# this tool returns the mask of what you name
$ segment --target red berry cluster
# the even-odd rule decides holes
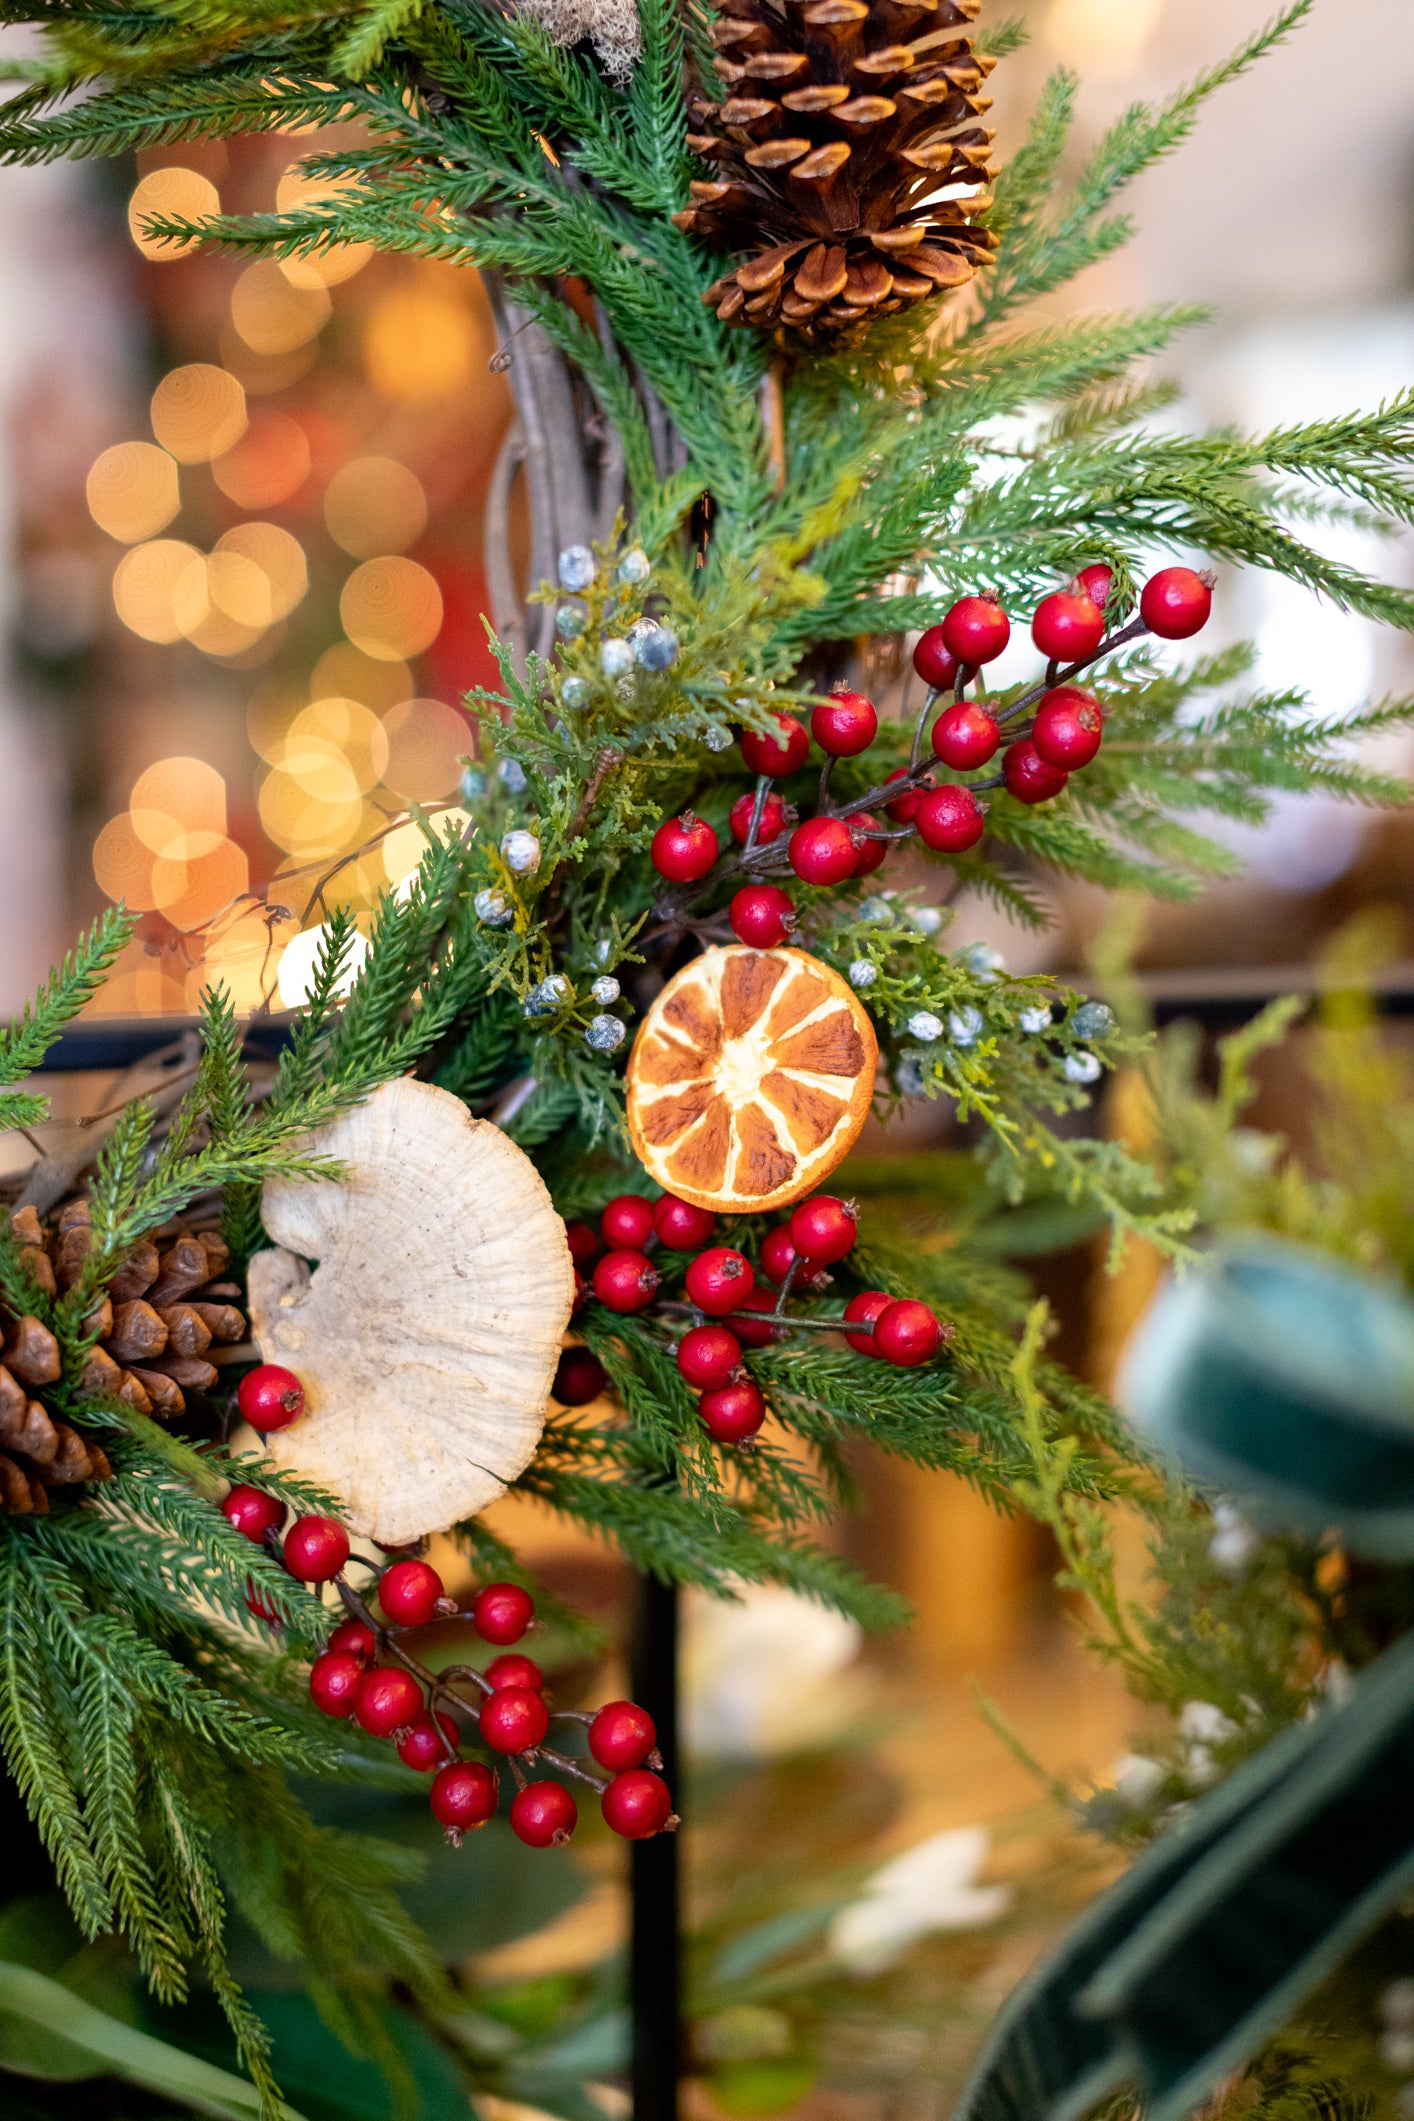
[[[512,1831],[530,1847],[563,1845],[578,1823],[578,1806],[564,1781],[529,1776],[543,1761],[596,1789],[607,1826],[624,1838],[641,1839],[676,1826],[668,1785],[653,1769],[661,1766],[653,1721],[646,1710],[628,1701],[614,1701],[594,1713],[550,1710],[540,1667],[525,1653],[498,1654],[482,1672],[463,1664],[434,1673],[405,1648],[400,1636],[440,1618],[468,1621],[483,1641],[502,1650],[520,1641],[534,1618],[534,1601],[524,1587],[504,1581],[481,1586],[464,1615],[448,1596],[439,1573],[423,1559],[402,1557],[383,1569],[376,1586],[381,1621],[341,1577],[351,1553],[347,1533],[334,1519],[299,1517],[279,1543],[287,1506],[252,1485],[232,1487],[220,1507],[233,1527],[280,1558],[297,1581],[313,1586],[337,1579],[348,1617],[334,1630],[310,1669],[309,1688],[314,1706],[327,1716],[352,1719],[371,1736],[392,1739],[404,1764],[432,1776],[429,1806],[454,1843],[496,1814],[500,1779],[493,1765],[463,1757],[463,1721],[474,1718],[481,1746],[507,1761],[517,1787],[508,1812]],[[589,1755],[607,1773],[603,1778],[545,1743],[553,1720],[586,1723]],[[277,1617],[253,1586],[246,1602],[256,1616],[278,1625]],[[479,1703],[455,1690],[454,1679],[479,1689]]]
[[[858,1230],[854,1203],[821,1193],[801,1203],[761,1241],[757,1267],[736,1247],[704,1244],[714,1234],[715,1217],[669,1195],[650,1203],[641,1195],[620,1195],[602,1211],[599,1235],[608,1248],[593,1269],[592,1292],[608,1310],[625,1315],[656,1306],[667,1319],[688,1311],[698,1315],[676,1345],[676,1365],[685,1382],[698,1394],[698,1413],[709,1438],[720,1444],[747,1445],[762,1427],[767,1410],[762,1390],[743,1368],[743,1349],[765,1347],[791,1329],[841,1330],[841,1321],[797,1317],[785,1309],[792,1292],[816,1293],[828,1285],[827,1269],[852,1251]],[[899,1366],[913,1367],[930,1360],[951,1333],[923,1303],[869,1290],[851,1299],[843,1319],[857,1328],[844,1336],[851,1348]],[[564,1405],[585,1405],[606,1388],[607,1374],[590,1349],[572,1346],[562,1356],[553,1390]],[[694,1254],[685,1268],[683,1302],[659,1298],[662,1278],[646,1248],[656,1244]],[[590,1264],[600,1241],[586,1224],[571,1223],[567,1235],[578,1267]],[[758,1285],[757,1269],[777,1294]]]
[[[916,836],[937,852],[964,853],[984,835],[986,810],[978,792],[999,786],[1028,806],[1050,800],[1099,752],[1104,710],[1093,693],[1071,681],[1098,657],[1147,632],[1171,640],[1188,638],[1207,623],[1213,579],[1176,566],[1157,572],[1143,587],[1137,619],[1108,635],[1105,611],[1113,590],[1111,569],[1099,563],[1082,569],[1068,587],[1042,598],[1032,618],[1032,639],[1049,664],[1045,679],[1000,712],[967,691],[1009,644],[1011,622],[994,597],[964,596],[917,642],[913,665],[930,690],[916,731],[911,764],[835,812],[825,808],[833,760],[859,756],[874,742],[880,720],[872,701],[841,687],[814,708],[809,726],[782,712],[772,733],[741,736],[742,760],[758,777],[757,791],[740,797],[730,810],[730,834],[739,850],[717,880],[747,875],[727,908],[732,932],[745,944],[764,949],[786,941],[797,923],[789,892],[762,878],[772,871],[823,888],[873,873],[885,859],[890,843]],[[713,827],[690,811],[662,823],[651,843],[651,860],[661,876],[679,887],[703,883],[717,870],[722,850]],[[809,755],[811,734],[826,756],[819,814],[801,821],[768,784],[802,769]],[[990,763],[1005,742],[1000,771],[989,782],[935,782],[938,767],[969,774]],[[938,693],[954,695],[931,726],[931,759],[922,761],[924,731]]]

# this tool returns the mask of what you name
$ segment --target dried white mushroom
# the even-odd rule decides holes
[[[249,1310],[262,1357],[293,1369],[304,1384],[307,1410],[299,1421],[266,1440],[276,1463],[315,1481],[339,1498],[354,1531],[398,1546],[472,1515],[496,1499],[535,1454],[573,1297],[573,1270],[562,1223],[530,1158],[493,1124],[473,1118],[451,1094],[411,1078],[384,1084],[362,1104],[307,1139],[306,1147],[343,1165],[344,1179],[267,1179],[262,1208],[265,1227],[280,1248],[261,1252],[249,1263]]]

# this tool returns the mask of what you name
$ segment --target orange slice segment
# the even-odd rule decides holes
[[[759,1212],[786,1207],[821,1185],[854,1145],[869,1111],[878,1056],[876,1035],[866,1012],[844,978],[803,950],[711,948],[672,978],[655,1001],[638,1032],[627,1069],[627,1121],[634,1150],[651,1176],[667,1190],[697,1206],[721,1212]]]

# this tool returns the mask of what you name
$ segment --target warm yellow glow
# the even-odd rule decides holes
[[[295,936],[282,953],[279,964],[278,979],[279,998],[285,1008],[295,1008],[307,1000],[311,989],[315,967],[325,940],[326,928],[322,923]],[[336,992],[345,995],[352,986],[367,954],[368,946],[363,936],[356,935],[350,945]]]
[[[1092,76],[1111,79],[1122,77],[1136,65],[1159,22],[1163,0],[1053,0],[1044,23],[1044,39],[1053,53]]]
[[[467,385],[474,368],[479,336],[473,317],[452,295],[430,286],[407,286],[384,294],[371,310],[364,327],[364,357],[371,383],[384,395],[395,400],[424,401],[447,395]]]
[[[326,490],[324,505],[325,521],[332,539],[352,556],[360,559],[403,551],[420,536],[427,522],[427,502],[421,483],[406,465],[385,456],[369,456],[346,463],[335,472]]]
[[[178,468],[169,453],[151,443],[131,441],[111,446],[96,459],[86,481],[86,500],[95,523],[112,537],[129,544],[152,537],[166,527],[181,507]]]
[[[315,254],[278,261],[281,272],[296,288],[337,285],[359,272],[373,254],[372,244],[358,242],[334,245]],[[300,162],[290,163],[278,182],[276,200],[278,210],[283,213],[326,204],[354,188],[348,183],[308,174]]]
[[[153,852],[137,836],[131,818],[125,814],[111,820],[103,827],[94,843],[91,860],[96,881],[111,901],[124,903],[134,911],[152,910],[156,903],[152,888]]]
[[[441,593],[433,576],[419,564],[401,555],[368,559],[350,575],[341,594],[340,613],[346,634],[357,647],[378,660],[406,660],[426,650],[442,628],[443,608]]]
[[[180,930],[189,931],[203,927],[249,889],[249,872],[246,854],[231,840],[222,836],[210,847],[185,859],[158,856],[153,864],[153,893],[157,909]]]
[[[186,755],[177,755],[157,761],[138,776],[129,797],[129,813],[136,834],[149,849],[160,855],[179,859],[202,854],[225,836],[227,825],[227,795],[224,777],[205,761]]]
[[[270,606],[270,619],[284,618],[301,602],[309,586],[305,554],[297,539],[281,527],[267,522],[249,521],[231,528],[218,539],[212,558],[236,556],[256,568],[265,580]]]
[[[464,715],[436,698],[405,700],[383,717],[390,751],[383,778],[389,789],[409,802],[433,801],[450,794],[456,787],[471,744],[470,728]]]
[[[119,617],[127,627],[142,638],[167,645],[181,638],[183,630],[175,614],[174,595],[177,586],[194,562],[204,568],[202,557],[193,546],[178,540],[158,539],[132,547],[119,561],[113,580],[113,599]]]
[[[144,232],[143,222],[150,217],[164,217],[195,221],[208,219],[220,212],[220,198],[215,184],[192,168],[173,165],[152,170],[141,178],[130,197],[127,220],[134,243],[147,259],[165,263],[188,255],[199,247],[195,241],[165,242]]]
[[[235,907],[227,918],[217,918],[206,936],[204,958],[186,979],[186,1007],[193,1012],[199,1009],[203,992],[219,984],[226,987],[237,1013],[246,1013],[259,1006],[274,989],[281,951],[297,931],[294,919],[272,907],[252,904]]]
[[[237,442],[247,425],[245,392],[237,379],[225,370],[208,363],[193,363],[171,370],[158,385],[151,400],[151,422],[156,439],[181,463],[203,463],[223,454]]]
[[[272,603],[269,585],[260,568],[239,554],[217,554],[196,557],[180,575],[173,588],[173,612],[181,634],[204,652],[216,656],[236,656],[252,645],[272,620]]]
[[[290,352],[315,338],[332,311],[329,295],[323,284],[301,287],[294,286],[273,260],[258,260],[243,271],[231,294],[231,317],[237,333],[253,351],[270,356]]]
[[[380,851],[387,878],[393,885],[402,884],[416,872],[430,847],[426,834],[416,821],[410,820],[395,828],[382,842]]]
[[[324,800],[343,799],[347,790],[330,785],[328,770],[319,762],[332,753],[344,776],[350,777],[357,793],[365,793],[381,780],[389,758],[389,741],[382,723],[365,705],[352,699],[332,697],[314,701],[294,718],[274,762]]]
[[[284,681],[276,679],[257,686],[248,697],[246,709],[247,732],[253,749],[268,762],[274,761],[291,723],[305,703],[305,694]]]
[[[347,794],[341,799],[322,801],[290,773],[277,766],[267,777],[259,791],[258,806],[263,829],[274,844],[312,858],[333,855],[356,843],[362,835],[365,807],[349,772],[346,780]]]
[[[410,695],[412,688],[411,671],[402,661],[373,659],[348,642],[338,642],[321,656],[312,671],[308,689],[311,700],[329,696],[349,698],[359,701],[380,715]]]
[[[308,439],[302,426],[287,414],[271,409],[262,409],[252,416],[246,432],[232,448],[212,463],[212,476],[221,491],[243,508],[257,509],[275,506],[297,492],[308,476],[312,464]]]

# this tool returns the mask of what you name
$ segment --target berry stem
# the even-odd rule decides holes
[[[603,1781],[583,1767],[580,1763],[542,1742],[536,1750],[537,1754],[563,1771],[586,1783],[600,1793],[607,1787],[607,1778]]]
[[[771,777],[765,774],[758,776],[743,854],[747,854],[754,849],[771,786]]]
[[[817,799],[817,814],[822,816],[829,815],[828,804],[828,793],[830,778],[835,762],[834,754],[827,753],[820,774]]]
[[[916,719],[911,748],[909,766],[909,775],[916,773],[919,767],[924,733],[928,719],[938,696],[936,689],[928,688],[923,705]],[[959,671],[959,682],[961,682],[961,671]]]
[[[801,1264],[801,1257],[798,1253],[792,1260],[780,1285],[773,1315],[780,1318],[784,1315],[786,1303]]]

